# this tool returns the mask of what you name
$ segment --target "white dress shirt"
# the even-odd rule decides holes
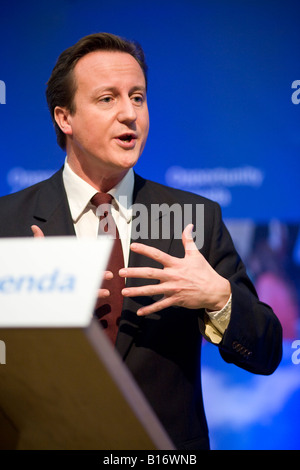
[[[63,180],[68,200],[76,236],[81,237],[91,237],[95,238],[98,236],[99,222],[99,218],[96,214],[96,207],[90,203],[91,199],[98,191],[77,175],[70,167],[66,158],[63,173]],[[108,192],[114,197],[112,204],[112,215],[118,228],[122,244],[124,256],[124,263],[127,268],[128,264],[129,254],[130,249],[132,210],[132,203],[134,183],[134,174],[133,169],[130,169],[120,183]],[[206,328],[205,332],[212,342],[218,344],[222,339],[224,332],[230,321],[231,307],[231,296],[222,310],[214,312],[210,312],[206,311],[205,322]]]
[[[66,160],[63,172],[63,180],[69,204],[76,235],[79,237],[91,237],[95,238],[98,236],[99,222],[99,218],[96,214],[96,207],[90,202],[92,198],[98,191],[76,174],[70,167]],[[131,232],[132,208],[132,199],[134,183],[134,174],[131,168],[119,184],[108,192],[113,196],[112,209],[112,214],[118,229],[121,239],[124,256],[124,263],[127,268],[128,264]]]

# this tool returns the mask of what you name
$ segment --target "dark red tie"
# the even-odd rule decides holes
[[[101,287],[110,291],[110,296],[105,299],[98,299],[95,309],[95,315],[99,320],[112,342],[115,343],[122,310],[123,298],[121,291],[125,286],[125,279],[120,277],[118,272],[124,265],[124,260],[122,246],[118,231],[111,212],[111,208],[112,196],[107,193],[97,193],[91,200],[92,204],[97,207],[97,213],[100,217],[99,228],[99,233],[108,234],[114,238],[114,242],[106,270],[113,272],[114,278],[108,281],[104,280]]]

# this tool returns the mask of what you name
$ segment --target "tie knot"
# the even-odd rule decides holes
[[[97,207],[103,204],[111,204],[113,197],[108,193],[96,193],[93,197],[92,196],[91,203]]]

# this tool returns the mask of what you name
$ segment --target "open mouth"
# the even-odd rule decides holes
[[[126,150],[131,150],[135,148],[137,140],[137,135],[134,133],[127,132],[116,137],[116,141],[118,145],[122,148]]]
[[[136,136],[134,134],[126,133],[124,134],[123,134],[119,136],[118,135],[118,139],[124,142],[129,143],[133,141],[134,140],[136,140]]]

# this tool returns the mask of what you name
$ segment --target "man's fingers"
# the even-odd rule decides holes
[[[156,248],[146,245],[139,243],[132,243],[130,247],[133,252],[140,254],[153,259],[161,264],[166,267],[171,266],[173,263],[173,257],[167,254]]]
[[[168,289],[165,284],[157,284],[153,285],[147,285],[136,287],[126,287],[122,290],[122,294],[126,297],[146,296],[163,295],[167,293],[169,293],[170,288]]]
[[[110,280],[114,278],[112,277],[114,277],[112,272],[110,271],[104,271],[103,275],[103,279],[106,280]]]
[[[139,316],[145,316],[154,313],[158,312],[166,308],[171,307],[174,303],[172,297],[163,297],[163,298],[152,304],[148,306],[140,308],[137,312],[138,317]]]
[[[163,269],[155,268],[142,267],[138,268],[131,267],[129,268],[122,268],[119,272],[120,277],[133,278],[154,279],[161,281],[164,281],[168,279],[168,275]]]
[[[110,292],[109,289],[100,288],[98,291],[98,298],[106,298],[110,296]],[[108,281],[113,279],[113,273],[110,271],[104,271],[103,276],[103,280]]]
[[[98,298],[101,299],[106,298],[110,296],[110,291],[107,289],[99,289],[98,292]]]
[[[34,225],[33,226],[32,224],[31,229],[33,233],[33,236],[37,238],[42,237],[44,237],[44,233],[42,231],[38,226]]]

